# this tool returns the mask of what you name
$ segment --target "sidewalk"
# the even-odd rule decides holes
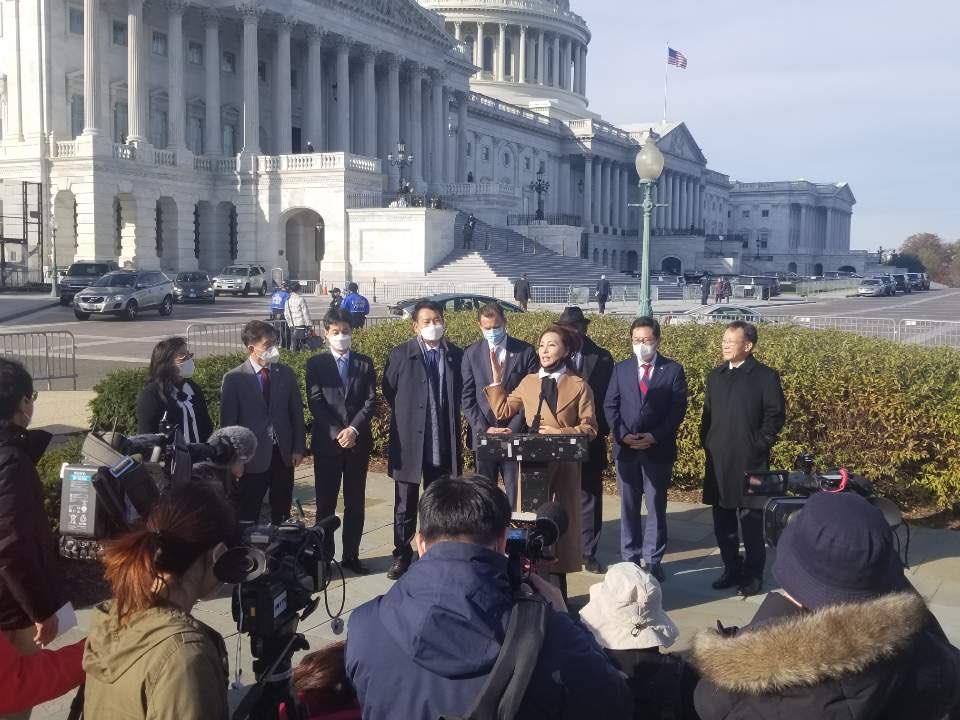
[[[710,509],[698,504],[670,503],[668,507],[669,547],[665,561],[664,606],[682,631],[673,651],[687,649],[695,632],[714,626],[719,618],[726,625],[742,625],[750,620],[764,596],[740,600],[732,591],[713,591],[709,585],[722,570],[714,540]],[[907,575],[924,596],[952,642],[960,644],[960,533],[914,527],[910,555],[912,566]],[[346,577],[344,621],[358,605],[387,591],[393,584],[384,576],[392,561],[393,482],[383,474],[374,473],[368,478],[365,531],[361,545],[361,557],[373,572],[365,577]],[[238,659],[236,626],[231,616],[229,595],[199,603],[194,615],[227,637],[232,679],[238,668],[242,669],[241,684],[246,687],[254,681],[248,639],[244,636],[240,642],[241,651]],[[619,498],[605,495],[603,532],[598,555],[604,563],[616,563],[619,553]],[[315,650],[336,639],[322,599],[318,610],[303,622],[300,629]],[[579,610],[587,601],[589,587],[601,577],[582,572],[568,576],[571,610]],[[297,472],[295,494],[311,517],[315,508],[312,467],[302,467]],[[58,720],[66,715],[70,700],[69,696],[39,707],[32,716],[40,720]],[[57,641],[57,646],[81,638],[89,625],[91,610],[78,609],[79,626]],[[340,604],[341,585],[330,588],[329,605],[335,610]],[[767,589],[773,582],[769,569],[776,551],[768,552]],[[243,691],[231,690],[231,703],[238,703]],[[294,664],[305,653],[295,655]],[[340,531],[336,543],[340,547]]]
[[[47,308],[57,306],[60,301],[56,298],[52,298],[48,292],[42,293],[0,293],[0,323],[7,323]]]

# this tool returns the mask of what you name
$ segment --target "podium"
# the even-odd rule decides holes
[[[519,469],[517,507],[519,513],[536,513],[537,509],[549,500],[548,486],[550,465],[555,462],[586,462],[589,456],[587,436],[582,434],[492,434],[484,433],[479,436],[476,453],[479,459],[497,462],[507,460],[517,461]]]

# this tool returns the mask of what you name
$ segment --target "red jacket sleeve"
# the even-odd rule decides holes
[[[34,706],[61,696],[80,685],[84,678],[82,659],[85,644],[83,640],[55,651],[45,650],[30,656],[21,656],[4,634],[0,632],[0,715],[4,715],[21,712]]]

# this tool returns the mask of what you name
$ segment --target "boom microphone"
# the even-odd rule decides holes
[[[239,463],[245,464],[250,462],[256,453],[257,445],[256,435],[246,427],[238,426],[228,426],[218,430],[211,435],[206,445],[210,447],[212,451],[210,461],[217,465],[224,467]],[[190,445],[191,457],[194,457],[194,445]]]
[[[553,545],[568,529],[569,521],[566,513],[560,504],[556,502],[549,502],[540,506],[537,511],[536,527],[535,532],[542,540],[544,546]]]
[[[334,532],[340,527],[341,523],[340,517],[336,515],[332,515],[316,522],[314,527],[325,534]]]

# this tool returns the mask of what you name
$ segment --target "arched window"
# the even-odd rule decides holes
[[[482,70],[485,72],[493,72],[495,68],[495,64],[494,60],[495,56],[495,50],[494,39],[491,37],[485,37],[483,43],[483,47]]]
[[[604,249],[602,255],[602,265],[605,267],[609,266],[608,265],[608,253],[607,249]]]

